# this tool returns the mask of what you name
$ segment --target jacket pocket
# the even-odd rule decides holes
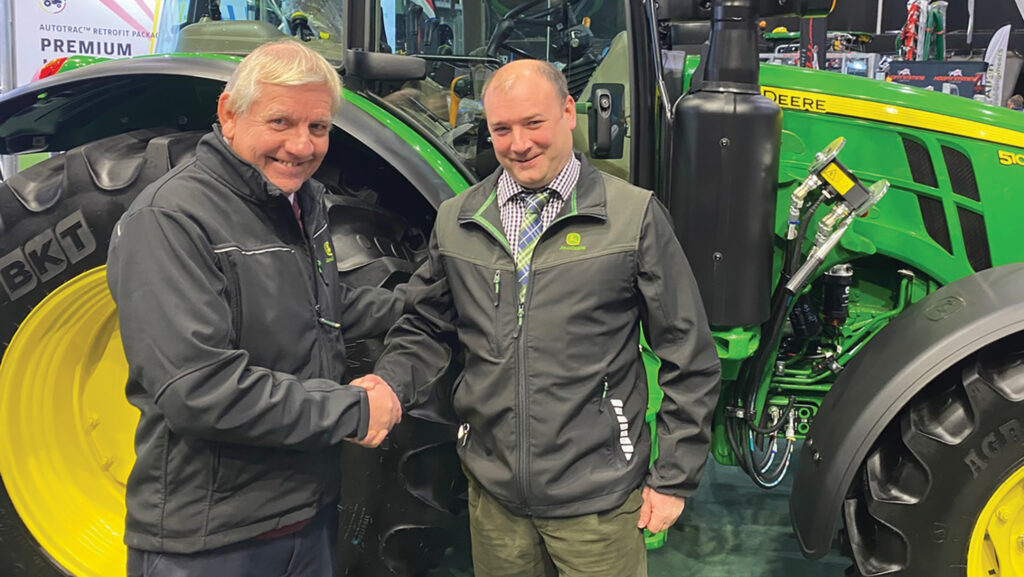
[[[301,462],[303,457],[302,453],[261,447],[222,443],[216,447],[213,486],[214,493],[222,495],[233,495],[244,489],[252,489],[261,484],[274,483],[276,478],[287,475],[289,471],[296,472],[305,468]]]
[[[242,290],[233,255],[229,253],[216,253],[222,271],[226,278],[226,296],[230,309],[231,316],[230,341],[236,348],[240,346],[242,331]]]
[[[610,449],[614,463],[623,467],[628,466],[634,456],[635,449],[630,432],[629,419],[625,414],[623,401],[608,395],[609,385],[607,375],[604,379],[601,403],[601,410],[605,415],[611,429]]]

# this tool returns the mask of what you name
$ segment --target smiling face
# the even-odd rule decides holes
[[[485,113],[496,156],[500,164],[516,182],[528,189],[537,189],[549,185],[567,163],[572,152],[572,131],[576,124],[575,103],[570,95],[561,101],[553,84],[530,67],[527,60],[518,70],[509,65],[497,72],[484,96]],[[502,73],[515,76],[508,79],[498,77]]]
[[[331,93],[326,85],[316,83],[290,86],[261,83],[258,94],[247,111],[236,112],[227,108],[228,93],[222,94],[218,104],[218,114],[222,128],[222,133],[233,150],[244,160],[254,165],[272,183],[288,194],[295,193],[318,169],[327,151],[332,120],[331,108],[332,100]]]

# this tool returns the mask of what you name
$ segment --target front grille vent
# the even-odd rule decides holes
[[[912,177],[916,183],[933,188],[937,188],[937,179],[933,164],[930,155],[924,145],[916,141],[904,137],[902,140]]]
[[[985,224],[982,215],[958,206],[958,215],[963,235],[966,253],[971,267],[977,272],[993,267],[990,254]]]
[[[944,249],[948,253],[952,254],[952,247],[947,220],[943,208],[942,201],[937,199],[921,195],[917,195],[920,208],[925,228],[930,237]]]
[[[971,200],[980,201],[979,191],[972,164],[969,158],[958,150],[943,145],[942,150],[943,156],[951,182],[953,192]]]

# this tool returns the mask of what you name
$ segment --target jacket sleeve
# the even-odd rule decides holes
[[[402,315],[404,301],[405,285],[401,285],[394,291],[383,288],[371,287],[361,287],[355,288],[341,284],[341,295],[342,312],[340,322],[342,326],[345,340],[351,342],[368,338],[383,337]]]
[[[720,365],[696,282],[680,245],[674,234],[667,211],[660,202],[652,198],[643,222],[637,260],[638,286],[642,296],[641,319],[648,342],[661,361],[658,381],[664,396],[656,420],[658,457],[648,473],[647,485],[662,493],[686,497],[696,489],[706,462],[710,442],[712,415],[717,402],[720,380]]]
[[[206,238],[194,223],[178,213],[148,206],[124,216],[115,228],[108,257],[108,284],[116,302],[130,379],[147,389],[173,432],[185,436],[239,444],[309,449],[331,445],[350,437],[364,437],[368,423],[368,406],[365,390],[341,385],[328,379],[300,379],[293,375],[249,364],[248,352],[232,347],[232,312],[227,297],[227,281]]]
[[[456,339],[455,325],[456,315],[445,268],[439,251],[436,227],[429,241],[428,258],[412,277],[406,288],[405,313],[388,333],[384,351],[375,366],[375,372],[396,391],[405,409],[414,416],[438,422],[453,422],[454,418],[449,401],[441,386],[452,362]]]

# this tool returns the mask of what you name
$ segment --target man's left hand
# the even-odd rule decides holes
[[[645,528],[655,534],[666,530],[676,522],[684,510],[685,504],[685,498],[663,494],[645,486],[642,491],[643,502],[638,523],[638,528]]]

